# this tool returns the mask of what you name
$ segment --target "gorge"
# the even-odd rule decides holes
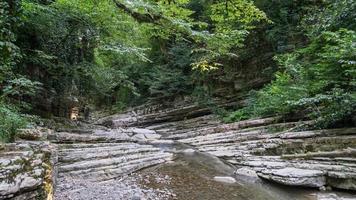
[[[279,0],[1,0],[0,5],[0,200],[107,200],[352,200],[356,198],[356,2],[352,0],[313,0],[301,1]]]

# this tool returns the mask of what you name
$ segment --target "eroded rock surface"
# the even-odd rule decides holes
[[[45,199],[52,196],[54,191],[57,173],[56,165],[57,163],[56,146],[46,142],[23,142],[19,143],[4,144],[0,152],[0,199],[5,199],[9,198],[21,200],[40,199]]]
[[[62,200],[76,198],[80,199],[91,196],[76,195],[78,188],[74,185],[78,183],[83,184],[86,192],[89,189],[93,189],[91,198],[98,198],[95,194],[102,189],[106,187],[107,194],[114,187],[124,186],[122,184],[114,181],[108,183],[107,181],[114,180],[141,169],[163,163],[173,159],[172,153],[162,151],[161,149],[152,145],[155,144],[161,144],[172,143],[172,140],[158,140],[162,137],[153,130],[138,128],[124,128],[110,129],[98,126],[94,128],[61,129],[60,132],[57,132],[42,128],[21,130],[18,143],[11,144],[7,144],[1,148],[0,157],[0,199],[44,199],[51,198],[56,191],[58,199]],[[144,191],[150,196],[160,196],[153,191]]]
[[[258,174],[260,177],[277,182],[282,184],[289,185],[304,186],[320,188],[326,185],[326,180],[324,171],[316,170],[301,169],[295,168],[281,168],[283,169],[262,170]]]
[[[1,153],[0,164],[0,198],[33,199],[53,195],[53,189],[56,185],[56,198],[61,200],[70,199],[95,199],[99,197],[110,199],[117,197],[124,199],[174,199],[174,194],[168,190],[160,191],[153,189],[142,187],[134,176],[126,176],[140,170],[160,164],[169,163],[173,160],[173,154],[183,154],[189,157],[204,154],[213,155],[215,159],[228,164],[235,173],[235,177],[216,177],[217,181],[232,182],[244,177],[256,183],[260,183],[260,178],[286,185],[309,187],[322,189],[329,188],[343,189],[352,191],[356,189],[356,128],[297,131],[301,127],[312,122],[307,121],[297,122],[282,122],[278,117],[248,120],[229,124],[224,124],[217,119],[205,108],[195,105],[186,105],[182,104],[171,108],[153,107],[142,107],[142,109],[134,109],[126,113],[106,117],[97,121],[95,125],[73,129],[65,128],[52,131],[44,129],[40,131],[23,130],[19,136],[21,143],[8,145]],[[186,146],[183,150],[177,151],[166,150],[166,147],[177,142]],[[348,199],[335,195],[316,195],[314,199]],[[179,175],[172,173],[176,178],[180,181]],[[32,142],[22,140],[37,140]]]
[[[93,130],[89,133],[84,134],[68,133],[57,133],[57,137],[51,141],[58,143],[59,151],[59,174],[57,194],[56,195],[58,199],[70,199],[74,198],[81,199],[94,199],[104,195],[106,199],[131,198],[132,192],[125,192],[130,186],[129,182],[116,180],[131,173],[142,169],[169,161],[173,159],[173,154],[163,151],[159,148],[155,147],[151,143],[158,143],[161,136],[152,130],[137,128],[119,129],[107,129]],[[150,191],[142,190],[137,187],[131,189],[137,190],[137,195],[144,194],[150,196],[160,196],[160,194]],[[79,188],[76,186],[82,184]]]
[[[356,128],[351,128],[320,130],[297,131],[300,126],[312,123],[308,121],[290,122],[281,122],[279,117],[249,120],[228,124],[223,124],[212,115],[201,114],[193,117],[189,113],[199,113],[199,108],[192,106],[186,106],[186,111],[173,109],[147,112],[147,108],[143,111],[135,111],[136,120],[135,125],[154,130],[162,135],[162,139],[175,140],[192,146],[200,151],[209,153],[224,159],[238,168],[243,168],[247,167],[255,172],[259,177],[287,185],[291,185],[322,188],[327,185],[338,189],[355,190],[356,156]],[[177,113],[185,113],[186,118],[182,120],[175,117]],[[121,120],[117,117],[116,123]]]

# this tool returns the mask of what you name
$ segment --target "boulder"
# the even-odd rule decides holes
[[[295,186],[313,187],[318,188],[322,187],[326,185],[326,180],[324,171],[316,170],[302,169],[289,167],[291,168],[276,169],[268,170],[270,169],[265,169],[260,172],[257,173],[259,177],[276,182],[281,184]]]

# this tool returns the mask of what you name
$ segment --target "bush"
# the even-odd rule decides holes
[[[223,119],[226,123],[232,122],[245,120],[250,118],[250,115],[246,108],[243,108],[239,110],[233,112]]]
[[[27,124],[27,120],[22,116],[19,113],[14,107],[0,103],[0,141],[3,142],[10,142],[14,141],[17,130],[26,126]]]

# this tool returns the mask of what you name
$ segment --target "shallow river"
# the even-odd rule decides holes
[[[283,186],[260,180],[250,178],[234,176],[235,168],[225,163],[221,160],[209,154],[197,152],[183,152],[191,147],[183,145],[175,145],[173,146],[161,146],[164,150],[174,152],[177,158],[172,162],[147,169],[139,172],[142,176],[151,177],[153,173],[161,177],[169,177],[169,181],[163,184],[156,181],[143,181],[140,183],[146,187],[163,190],[169,190],[175,194],[173,199],[186,200],[305,200],[328,199],[338,199],[337,196],[345,198],[342,199],[356,199],[354,195],[338,192],[320,192],[316,190],[287,186]],[[214,176],[230,176],[236,178],[236,183],[225,183],[214,181]]]

